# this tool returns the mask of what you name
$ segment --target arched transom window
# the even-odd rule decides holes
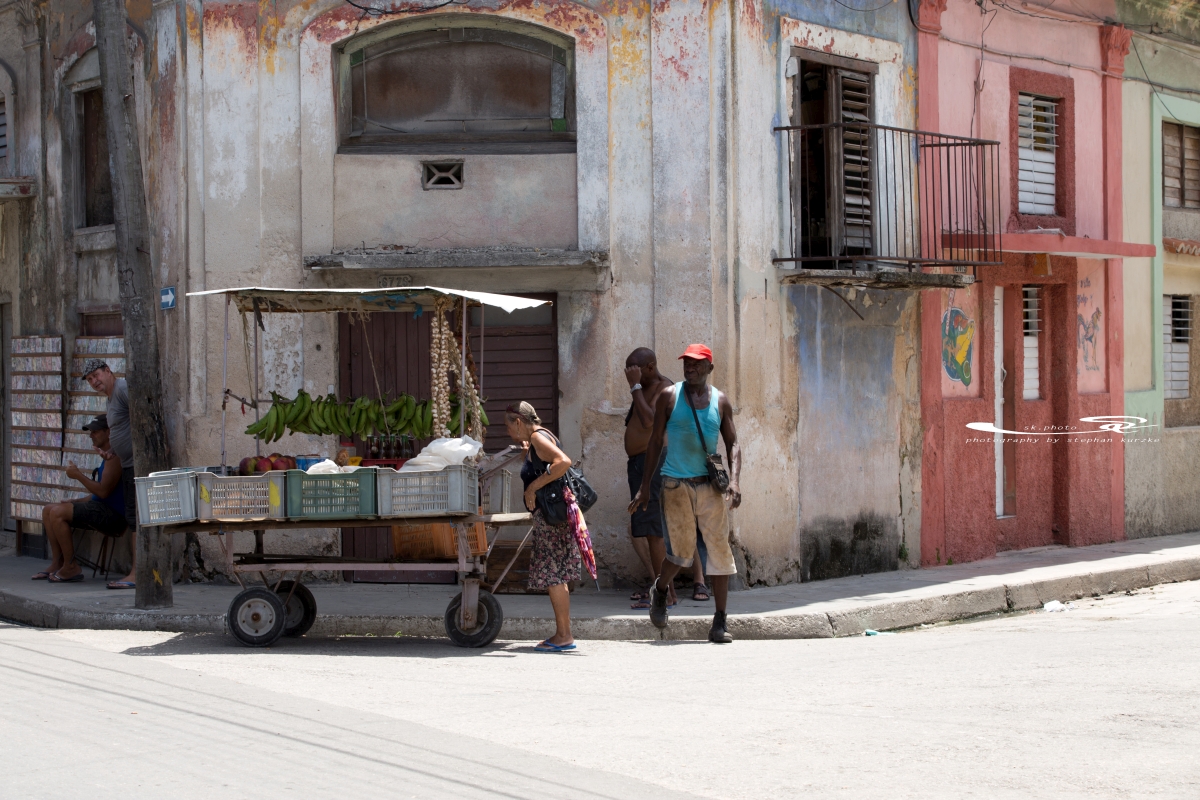
[[[533,26],[504,22],[503,27],[444,23],[440,27],[390,33],[383,31],[358,38],[341,49],[341,152],[397,152],[420,153],[471,152],[573,152],[575,148],[574,57],[571,39]]]

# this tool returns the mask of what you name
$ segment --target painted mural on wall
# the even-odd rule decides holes
[[[1078,391],[1082,393],[1104,392],[1106,388],[1105,312],[1104,308],[1105,286],[1104,261],[1089,259],[1080,259],[1076,298],[1077,374]]]
[[[955,396],[972,397],[979,396],[978,369],[978,358],[976,344],[978,312],[978,297],[975,286],[964,289],[951,290],[946,296],[941,323],[943,381],[943,396]]]

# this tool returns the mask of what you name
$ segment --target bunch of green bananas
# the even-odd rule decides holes
[[[363,438],[378,433],[400,434],[420,439],[432,436],[432,404],[427,400],[419,403],[410,395],[403,395],[386,406],[384,401],[362,397],[342,403],[333,394],[314,398],[302,389],[294,399],[289,400],[272,392],[272,406],[263,418],[247,427],[246,432],[267,442],[279,440],[284,432],[320,435],[339,435],[349,438],[356,436]]]
[[[281,400],[282,404],[287,408],[287,425],[293,433],[299,433],[321,435],[342,435],[349,436],[346,409],[332,393],[324,397],[311,398],[303,389],[293,401]]]
[[[280,439],[288,425],[288,419],[297,413],[301,405],[299,395],[296,401],[284,401],[276,392],[271,392],[272,398],[272,405],[265,415],[247,427],[246,433],[257,437],[265,442],[271,442]],[[307,401],[307,394],[303,393]]]
[[[377,428],[385,432],[409,436],[420,439],[429,437],[432,432],[432,405],[430,401],[417,402],[411,395],[402,394],[398,399],[386,406],[378,409],[376,415],[382,419],[382,424],[377,424]]]
[[[450,394],[451,418],[448,428],[452,436],[457,436],[462,425],[462,410],[459,395],[455,393]],[[476,412],[484,428],[490,425],[488,418],[481,402],[476,410]]]

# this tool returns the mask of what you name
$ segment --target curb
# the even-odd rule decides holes
[[[942,594],[865,603],[856,607],[777,614],[755,614],[729,617],[730,632],[736,639],[755,640],[831,638],[861,635],[866,630],[894,630],[1008,612],[1034,610],[1050,600],[1067,601],[1134,590],[1161,584],[1200,580],[1200,557],[1188,557],[1133,567],[1121,567],[1069,576],[1018,582]],[[0,590],[0,617],[28,625],[45,628],[158,631],[188,633],[224,633],[224,614],[184,614],[152,610],[94,611],[33,600]],[[655,641],[705,640],[710,622],[706,617],[677,617],[665,631],[655,628],[645,616],[624,615],[571,620],[576,638],[584,640]],[[442,638],[446,635],[442,616],[374,616],[319,614],[308,636],[315,638],[353,636]],[[506,640],[532,640],[542,638],[552,621],[541,617],[506,617],[499,638]]]

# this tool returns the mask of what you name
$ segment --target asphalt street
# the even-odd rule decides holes
[[[575,654],[534,653],[531,642],[510,642],[473,652],[437,640],[364,638],[286,640],[267,650],[250,650],[221,635],[38,629],[0,624],[0,798],[258,798],[284,793],[301,797],[734,798],[813,797],[878,798],[1200,797],[1200,581],[1087,600],[1062,613],[1035,612],[879,636],[821,640],[745,641],[724,647],[694,642],[582,642]]]

